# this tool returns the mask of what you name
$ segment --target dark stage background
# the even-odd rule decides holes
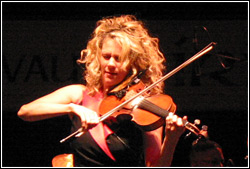
[[[81,72],[75,62],[80,55],[80,51],[84,48],[95,26],[95,22],[105,16],[124,14],[133,14],[145,22],[152,34],[160,39],[161,48],[167,59],[167,71],[170,71],[176,67],[212,41],[217,42],[215,49],[165,81],[166,85],[166,93],[172,96],[178,107],[177,114],[181,116],[187,115],[191,122],[195,119],[200,119],[202,125],[208,125],[210,138],[222,146],[226,159],[232,158],[236,166],[248,166],[248,162],[243,159],[248,153],[247,141],[248,135],[248,32],[248,2],[231,3],[169,3],[165,2],[159,3],[99,3],[14,3],[2,2],[2,9],[2,149],[2,166],[7,167],[51,166],[51,160],[55,155],[67,152],[67,144],[59,144],[59,140],[68,135],[70,122],[66,116],[32,123],[20,120],[17,116],[17,112],[22,105],[51,92],[63,86],[74,83],[82,83]],[[193,138],[184,139],[182,136],[176,150],[173,166],[188,166],[188,154]],[[198,42],[194,43],[194,36]],[[221,65],[225,63],[225,68]]]

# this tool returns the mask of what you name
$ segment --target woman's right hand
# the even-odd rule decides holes
[[[86,130],[91,128],[95,126],[95,125],[99,123],[99,118],[98,114],[94,111],[83,106],[72,103],[70,103],[71,112],[77,115],[81,120],[82,128]]]

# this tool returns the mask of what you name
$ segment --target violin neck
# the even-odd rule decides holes
[[[164,118],[164,119],[169,115],[170,111],[162,108],[151,102],[145,99],[143,99],[137,106],[142,109],[145,110],[149,111],[149,112],[153,113],[158,116]],[[185,127],[193,133],[198,136],[200,132],[200,131],[195,125],[191,123],[186,120],[182,120],[183,123]]]
[[[145,99],[144,99],[139,103],[138,107],[144,110],[146,110],[160,117],[165,118],[169,115],[170,111],[164,109],[149,101]]]

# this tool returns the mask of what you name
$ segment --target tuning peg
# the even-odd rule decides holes
[[[208,126],[206,125],[202,125],[201,129],[199,134],[203,136],[207,139],[209,138],[208,133]]]
[[[195,126],[200,124],[200,120],[199,119],[195,119],[194,122],[194,124]],[[185,139],[188,137],[193,133],[191,132],[190,132],[186,134]]]
[[[199,119],[195,119],[194,121],[194,125],[200,125],[200,120]]]
[[[204,131],[208,131],[208,126],[206,125],[202,125],[202,130]]]

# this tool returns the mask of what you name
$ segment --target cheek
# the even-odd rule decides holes
[[[106,64],[106,63],[104,59],[100,59],[100,66],[102,72],[105,68]]]
[[[123,79],[127,76],[127,72],[122,72],[121,74],[121,78],[123,78]]]
[[[127,68],[125,69],[120,66],[119,68],[120,70],[120,74],[123,78],[127,76],[129,69]]]
[[[119,78],[121,82],[122,81],[127,80],[125,79],[128,74],[127,72],[123,72],[122,75],[121,73]]]

